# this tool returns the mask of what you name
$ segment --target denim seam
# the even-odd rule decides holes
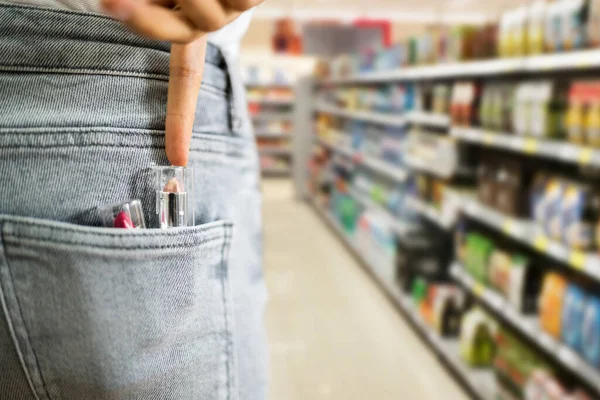
[[[84,148],[88,147],[109,148],[138,148],[142,149],[147,148],[164,149],[164,146],[143,145],[115,144],[111,145],[88,143],[79,145],[78,144],[56,145],[12,145],[4,146],[0,145],[0,150],[13,148],[38,149],[61,148]],[[190,152],[206,153],[223,155],[238,156],[243,156],[244,152],[228,151],[219,151],[203,148],[190,148]]]
[[[9,311],[9,319],[11,315],[16,318],[17,314],[19,319],[18,324],[22,327],[19,329],[25,337],[21,339],[25,341],[26,348],[24,349],[27,354],[24,358],[28,358],[24,366],[27,370],[26,374],[29,376],[30,369],[35,373],[35,378],[36,382],[34,383],[32,378],[32,389],[36,398],[40,399],[40,396],[49,400],[51,399],[43,376],[42,375],[38,359],[33,347],[27,326],[23,317],[21,302],[16,292],[13,274],[7,257],[4,257],[6,264],[5,266],[7,271],[7,281],[6,283],[10,285],[12,290],[12,298],[15,304],[9,307],[13,308],[12,312]],[[3,248],[7,248],[4,244],[6,238],[3,233],[2,238],[2,242]],[[16,331],[15,336],[19,335]],[[18,336],[16,341],[19,342]]]
[[[184,244],[162,245],[153,245],[143,246],[145,245],[131,246],[101,245],[84,242],[79,242],[59,241],[51,239],[27,238],[20,237],[7,234],[7,239],[14,239],[22,245],[23,241],[18,239],[26,240],[34,244],[60,244],[78,246],[83,246],[87,248],[94,249],[125,250],[153,250],[176,249],[184,249],[200,247],[215,241],[222,240],[222,237],[216,237],[196,243]]]
[[[231,337],[232,333],[229,326],[229,305],[227,287],[225,279],[229,275],[227,270],[228,266],[228,256],[230,241],[230,226],[223,226],[223,232],[224,236],[223,245],[221,251],[221,262],[224,270],[221,273],[221,288],[224,313],[225,332],[227,332],[225,347],[226,361],[226,380],[225,382],[227,394],[227,400],[231,400],[231,378],[230,380],[231,370],[230,363],[233,356],[231,346]]]
[[[16,330],[11,318],[11,314],[9,310],[7,290],[3,290],[3,281],[2,277],[4,268],[9,269],[8,261],[4,253],[3,248],[0,248],[0,301],[1,309],[5,316],[6,323],[13,342],[14,349],[17,354],[22,369],[28,383],[28,385],[32,393],[36,400],[40,400],[27,365],[24,354],[19,343]]]

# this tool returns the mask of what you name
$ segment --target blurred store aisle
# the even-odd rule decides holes
[[[266,180],[264,184],[265,256],[265,273],[270,296],[267,317],[271,355],[271,400],[308,400],[325,399],[342,400],[386,399],[451,400],[469,398],[445,370],[366,273],[308,205],[295,201],[291,184],[289,180]]]

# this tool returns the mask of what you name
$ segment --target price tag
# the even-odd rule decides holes
[[[483,143],[488,146],[490,146],[494,144],[495,142],[495,138],[493,134],[488,132],[484,132],[483,137]]]
[[[538,251],[545,252],[548,250],[549,245],[549,241],[545,236],[539,235],[534,241],[534,246]]]
[[[479,282],[475,282],[473,287],[473,291],[477,297],[478,297],[482,298],[484,295],[486,291],[486,287],[482,284]]]
[[[586,261],[586,256],[583,252],[579,251],[572,251],[569,257],[569,264],[575,268],[575,269],[582,270],[584,269]]]
[[[528,154],[532,154],[536,153],[538,147],[538,143],[536,139],[531,138],[527,138],[524,142],[523,148],[524,152]]]
[[[513,235],[515,232],[515,226],[514,221],[513,221],[509,219],[503,223],[502,229],[505,234],[509,235]]]
[[[578,161],[582,164],[589,164],[592,158],[593,152],[593,150],[589,148],[585,148],[580,151]]]

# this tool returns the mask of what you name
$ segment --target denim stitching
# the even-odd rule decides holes
[[[146,71],[128,70],[118,70],[98,68],[69,68],[53,66],[45,66],[43,67],[17,64],[11,65],[6,65],[0,64],[0,70],[15,71],[22,71],[49,72],[69,74],[90,74],[103,72],[107,75],[126,76],[131,76],[149,79],[155,79],[164,81],[168,81],[168,75],[160,74],[153,74]]]
[[[2,277],[3,273],[2,263],[7,269],[11,268],[8,265],[8,260],[0,247],[0,301],[3,314],[4,313],[6,322],[13,342],[14,349],[18,356],[20,364],[31,391],[36,400],[40,400],[25,360],[25,356],[21,348],[15,327],[11,318],[11,313],[9,310],[7,290],[3,290],[3,281]]]
[[[9,283],[12,287],[12,294],[13,300],[16,304],[12,305],[13,310],[10,315],[14,315],[18,314],[19,318],[19,325],[22,325],[22,331],[24,331],[26,342],[26,349],[25,350],[28,354],[26,357],[30,359],[25,362],[26,366],[25,366],[28,370],[33,367],[35,371],[36,382],[39,378],[40,382],[32,383],[34,387],[41,384],[41,388],[37,387],[33,388],[35,396],[39,398],[37,391],[39,389],[43,389],[43,393],[38,393],[47,399],[51,399],[43,376],[41,373],[41,369],[30,338],[29,331],[24,319],[22,310],[21,301],[16,293],[13,273],[6,257],[6,269],[8,273],[7,278],[11,281]],[[3,233],[2,240],[3,248],[6,239]],[[35,365],[31,365],[31,358],[35,362]]]
[[[232,342],[229,319],[229,302],[227,298],[227,285],[225,281],[229,274],[227,273],[229,257],[228,253],[230,244],[230,233],[231,231],[230,226],[224,226],[223,229],[224,239],[221,251],[221,261],[223,269],[221,273],[221,282],[222,298],[224,310],[225,331],[228,332],[226,339],[225,354],[226,352],[226,376],[227,400],[230,400],[232,392],[230,374],[231,376],[231,370],[230,363],[233,357],[232,350]]]

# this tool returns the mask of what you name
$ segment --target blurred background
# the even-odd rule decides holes
[[[600,0],[515,1],[489,0],[410,1],[404,0],[268,0],[257,8],[241,49],[241,63],[264,176],[265,274],[270,295],[266,317],[271,355],[271,399],[412,399],[425,400],[482,399],[571,400],[600,399],[600,78]]]

